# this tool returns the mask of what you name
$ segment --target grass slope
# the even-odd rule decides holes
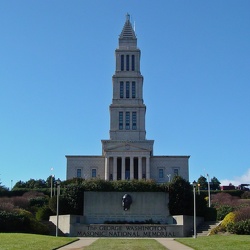
[[[0,233],[0,249],[3,250],[52,250],[59,247],[67,244],[76,240],[76,238],[57,237],[40,235],[32,234],[10,233]]]
[[[106,250],[166,250],[166,248],[164,247],[154,239],[129,239],[126,238],[122,239],[99,239],[93,243],[89,246],[84,248],[84,250],[101,250],[99,249]]]
[[[250,236],[248,235],[215,235],[213,236],[209,236],[199,237],[195,239],[191,238],[176,239],[176,242],[177,241],[191,247],[192,248],[196,250],[213,250],[217,249],[222,250],[234,250],[238,249],[243,250],[249,250],[250,248]]]

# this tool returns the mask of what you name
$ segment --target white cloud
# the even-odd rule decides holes
[[[236,186],[240,185],[241,184],[250,184],[250,168],[249,168],[246,173],[239,177],[236,177],[232,180],[226,179],[220,180],[221,184],[219,185],[224,186],[228,186],[229,184],[230,183]]]

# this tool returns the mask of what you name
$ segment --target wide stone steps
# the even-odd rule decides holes
[[[220,222],[212,221],[205,221],[205,222],[198,226],[197,231],[197,236],[208,236],[211,230],[219,225]]]

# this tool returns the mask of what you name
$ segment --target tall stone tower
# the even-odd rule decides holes
[[[175,175],[179,175],[188,180],[189,176],[188,168],[188,162],[189,156],[157,156],[153,155],[153,147],[154,141],[146,139],[145,119],[146,111],[146,107],[143,100],[143,77],[140,71],[140,58],[141,52],[137,45],[137,38],[131,24],[129,15],[127,15],[126,20],[119,38],[119,45],[115,52],[116,65],[115,68],[115,73],[112,78],[113,94],[112,102],[109,108],[110,112],[110,136],[109,140],[102,140],[102,155],[99,156],[67,155],[67,180],[75,177],[84,179],[97,178],[108,180],[115,180],[152,179],[159,183],[163,183],[169,181]]]
[[[127,14],[125,23],[119,38],[119,47],[115,50],[116,66],[115,73],[112,78],[113,82],[113,96],[112,103],[110,106],[110,140],[102,140],[103,154],[105,158],[105,180],[111,179],[115,180],[124,179],[141,179],[143,178],[150,179],[150,157],[153,153],[153,140],[146,140],[145,119],[146,107],[143,101],[143,77],[140,71],[140,58],[141,52],[137,45],[137,39],[131,24],[129,15]]]

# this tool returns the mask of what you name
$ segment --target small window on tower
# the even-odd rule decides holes
[[[130,96],[130,82],[126,82],[126,98],[129,98]]]
[[[124,83],[122,82],[120,82],[120,98],[123,98],[124,96]]]
[[[119,112],[119,130],[123,130],[123,112]]]
[[[132,83],[132,98],[136,98],[136,85],[134,81]]]
[[[126,112],[126,130],[129,130],[130,128],[130,112]]]
[[[135,55],[132,55],[132,71],[135,71]]]
[[[126,71],[130,71],[129,70],[130,65],[129,60],[130,59],[129,55],[126,55]]]
[[[135,130],[137,129],[137,121],[136,123],[137,119],[136,112],[132,112],[132,129]]]
[[[121,57],[121,71],[124,71],[124,55],[121,55],[120,59]]]

